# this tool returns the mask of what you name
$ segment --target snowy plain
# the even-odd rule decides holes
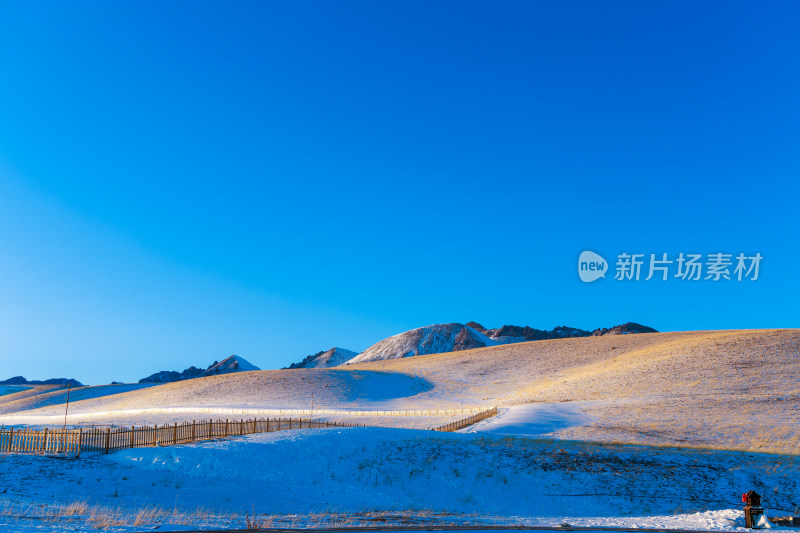
[[[740,515],[738,496],[751,487],[763,494],[770,513],[786,514],[794,509],[800,489],[800,462],[794,457],[732,452],[607,445],[512,437],[486,433],[461,434],[385,428],[296,430],[163,448],[141,448],[104,455],[85,455],[78,461],[12,454],[0,460],[0,526],[23,532],[40,530],[89,531],[95,527],[87,513],[48,522],[45,518],[23,521],[6,515],[5,509],[34,504],[45,517],[48,505],[55,514],[58,507],[78,500],[130,519],[109,530],[127,531],[180,526],[185,529],[244,526],[245,514],[254,512],[272,526],[346,525],[376,525],[374,516],[381,516],[379,525],[419,523],[559,525],[564,522],[581,526],[658,527],[733,530]],[[172,513],[144,521],[132,530],[133,517],[152,507],[169,508]]]

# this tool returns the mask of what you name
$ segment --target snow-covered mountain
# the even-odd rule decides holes
[[[260,370],[260,369],[243,358],[236,355],[232,355],[220,362],[216,362],[210,366],[202,373],[200,377],[204,377],[213,375],[224,374],[235,372],[254,371]]]
[[[348,364],[393,359],[418,355],[450,352],[503,344],[541,340],[635,333],[652,333],[657,331],[646,326],[631,322],[609,328],[601,328],[591,331],[565,326],[559,326],[549,330],[541,330],[525,326],[506,325],[500,328],[488,329],[476,322],[469,322],[465,324],[456,323],[436,324],[414,329],[382,340],[368,348],[360,354],[339,348],[333,348],[308,356],[298,363],[291,364],[288,368],[327,368]]]
[[[246,371],[261,370],[238,355],[232,355],[222,361],[215,361],[206,370],[192,366],[186,369],[182,372],[172,371],[164,371],[158,372],[140,380],[139,383],[165,383],[215,375]]]
[[[346,364],[392,359],[419,355],[458,351],[495,345],[499,343],[473,328],[459,323],[448,323],[431,325],[411,330],[385,339],[371,346],[354,358],[349,360]]]
[[[338,347],[334,347],[326,351],[321,351],[315,354],[305,357],[301,362],[291,364],[288,369],[307,368],[327,368],[341,365],[358,355],[358,353]]]
[[[385,339],[373,345],[357,356],[349,360],[345,364],[383,360],[427,354],[450,352],[503,344],[541,340],[634,333],[653,333],[657,330],[631,322],[610,328],[601,328],[591,331],[565,326],[559,326],[551,330],[541,330],[529,327],[507,325],[500,328],[488,329],[476,322],[469,322],[465,325],[458,323],[436,324],[408,331]]]

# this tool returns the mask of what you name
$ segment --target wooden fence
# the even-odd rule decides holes
[[[83,452],[93,452],[108,453],[120,450],[141,447],[166,446],[243,435],[293,429],[339,427],[352,427],[358,425],[336,422],[312,420],[299,418],[277,419],[226,420],[191,422],[161,426],[121,428],[57,429],[0,428],[0,452],[13,453],[29,453],[79,455]]]
[[[0,427],[0,453],[30,453],[80,456],[81,452],[109,453],[120,450],[141,447],[168,446],[227,437],[294,429],[338,427],[353,427],[359,425],[346,423],[297,418],[224,420],[178,423],[163,426],[119,428],[40,429]],[[497,407],[470,416],[432,429],[436,431],[453,432],[497,414]]]
[[[17,452],[22,453],[34,453],[80,455],[82,436],[82,430],[67,430],[46,428],[42,430],[36,430],[25,428],[0,428],[0,452],[11,453]]]
[[[446,424],[438,427],[432,428],[435,431],[453,432],[464,428],[497,414],[497,406],[469,417]]]

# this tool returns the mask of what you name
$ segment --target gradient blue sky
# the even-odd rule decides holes
[[[235,352],[263,368],[277,368],[334,345],[358,351],[389,335],[431,323],[476,320],[491,328],[510,323],[548,329],[563,324],[590,329],[634,320],[662,330],[797,327],[800,140],[800,6],[795,2],[256,2],[6,2],[0,3],[0,378],[70,376],[89,383],[136,380],[158,370],[204,365]],[[758,282],[579,282],[575,266],[579,252],[591,248],[612,260],[617,252],[759,252],[765,257]]]

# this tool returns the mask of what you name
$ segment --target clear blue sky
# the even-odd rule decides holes
[[[89,383],[136,380],[155,371],[205,365],[235,352],[263,368],[277,368],[334,345],[358,351],[389,335],[430,323],[477,320],[488,327],[516,324],[548,329],[563,324],[590,329],[634,320],[662,330],[798,327],[798,203],[800,199],[800,49],[797,2],[704,2],[87,2],[0,3],[0,379],[20,374],[32,379],[67,375]],[[761,252],[760,280],[752,282],[580,282],[576,268],[577,255],[588,248],[613,261],[617,252]]]

